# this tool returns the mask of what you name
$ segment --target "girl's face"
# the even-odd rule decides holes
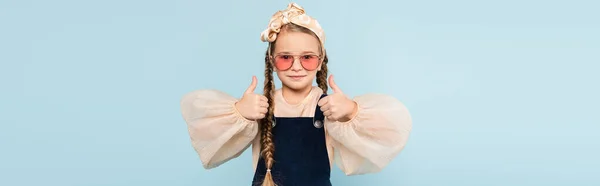
[[[316,76],[317,71],[321,70],[320,49],[320,43],[316,36],[302,32],[297,32],[283,31],[278,34],[274,50],[272,54],[272,60],[274,69],[276,72],[284,87],[294,90],[303,90],[308,88],[312,88],[312,83]]]

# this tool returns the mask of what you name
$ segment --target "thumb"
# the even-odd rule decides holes
[[[249,86],[245,92],[245,94],[250,94],[254,93],[255,89],[257,85],[257,80],[256,76],[253,76],[252,79],[251,85]]]
[[[331,74],[329,78],[328,82],[329,80],[329,85],[332,89],[333,93],[342,93],[341,89],[337,86],[334,80],[333,74],[332,76]]]

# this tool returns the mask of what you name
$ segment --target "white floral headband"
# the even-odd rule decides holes
[[[261,41],[266,42],[272,42],[276,40],[278,34],[281,30],[281,27],[286,24],[291,23],[304,27],[312,31],[317,36],[321,43],[322,53],[324,56],[325,52],[324,45],[325,39],[325,35],[323,30],[317,20],[307,15],[302,7],[295,3],[290,3],[286,10],[281,10],[275,13],[270,20],[268,28],[264,30],[261,34]]]

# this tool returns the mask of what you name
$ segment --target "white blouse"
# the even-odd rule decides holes
[[[331,165],[336,164],[347,175],[355,175],[378,172],[384,168],[389,162],[403,150],[407,142],[412,126],[412,120],[408,110],[402,103],[393,97],[377,94],[367,94],[353,98],[358,106],[358,111],[355,117],[349,121],[345,122],[330,121],[325,119],[324,125],[328,152]],[[239,156],[245,150],[252,145],[253,163],[254,169],[256,169],[260,150],[260,132],[258,123],[244,118],[237,111],[234,104],[239,100],[221,91],[213,90],[198,90],[186,94],[181,101],[181,109],[184,120],[187,124],[192,145],[200,157],[204,168],[211,169]],[[274,97],[275,106],[274,113],[276,117],[313,117],[319,99],[323,91],[318,87],[313,87],[309,95],[301,103],[294,105],[288,104],[283,97],[280,89],[276,90]]]

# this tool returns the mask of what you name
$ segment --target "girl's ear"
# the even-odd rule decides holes
[[[317,69],[317,71],[321,71],[321,68],[323,64],[323,62],[322,60]]]
[[[274,63],[271,56],[269,56],[269,62],[273,70],[273,72],[278,72],[279,71],[276,67],[275,69],[275,64]]]

